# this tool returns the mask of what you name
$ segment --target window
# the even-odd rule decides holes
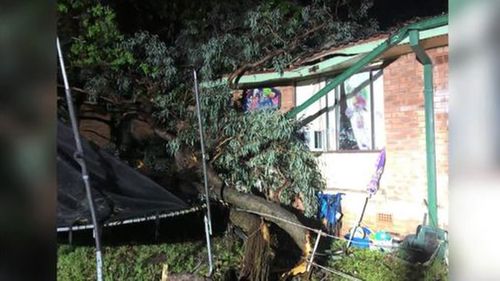
[[[383,148],[385,141],[383,97],[383,85],[382,70],[371,70],[353,75],[343,83],[309,107],[298,118],[302,119],[307,118],[309,122],[307,126],[306,135],[310,131],[308,144],[311,150],[331,151],[374,150]],[[323,87],[327,83],[316,80],[307,82],[297,85],[296,92],[297,105],[308,99]]]
[[[314,131],[314,149],[317,150],[322,150],[323,148],[323,135],[322,131]]]

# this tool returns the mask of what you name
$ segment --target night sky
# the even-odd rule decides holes
[[[389,28],[399,23],[404,22],[416,17],[424,17],[433,16],[448,12],[448,0],[373,0],[375,5],[369,10],[369,15],[376,18],[378,21],[382,30]]]
[[[152,33],[157,34],[168,43],[173,43],[168,41],[174,39],[180,30],[184,27],[182,22],[191,17],[197,18],[204,17],[206,12],[211,10],[215,3],[227,2],[224,6],[233,12],[242,13],[246,11],[243,7],[242,3],[235,0],[170,0],[166,2],[162,2],[162,0],[124,0],[120,1],[110,0],[102,0],[103,3],[111,5],[116,12],[120,28],[125,33],[133,33],[139,30],[147,30]],[[391,27],[398,26],[407,21],[416,18],[435,16],[448,12],[448,0],[373,0],[374,5],[369,11],[369,16],[375,18],[379,23],[381,31],[384,31]],[[288,0],[303,5],[310,4],[311,0]],[[266,1],[252,0],[245,0],[245,3],[254,3],[253,6]],[[360,0],[347,0],[355,6]]]

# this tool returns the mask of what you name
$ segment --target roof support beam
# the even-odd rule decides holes
[[[389,38],[363,57],[357,62],[351,66],[339,75],[337,76],[323,88],[302,104],[289,111],[287,115],[292,118],[296,117],[299,113],[311,105],[324,96],[354,74],[360,71],[364,67],[395,45],[399,43],[407,37],[410,30],[425,30],[446,25],[448,22],[447,14],[442,16],[411,24],[399,30],[396,34],[389,37]]]

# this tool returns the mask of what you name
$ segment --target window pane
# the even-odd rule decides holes
[[[323,149],[323,135],[321,131],[315,131],[314,134],[314,148],[317,149]]]
[[[372,149],[372,135],[371,112],[370,77],[369,72],[365,72],[354,75],[345,81],[343,89],[341,88],[340,112],[339,121],[339,149],[346,150],[367,150]]]
[[[354,136],[349,117],[346,115],[347,105],[344,86],[342,84],[340,91],[339,109],[338,126],[338,144],[339,150],[357,150],[358,148],[356,140]]]
[[[374,109],[374,115],[375,137],[375,149],[382,149],[385,145],[386,140],[385,133],[384,110],[384,96],[383,79],[383,75],[382,70],[378,70],[373,72],[373,87]]]
[[[304,131],[306,135],[306,140],[308,145],[311,150],[323,150],[325,141],[321,138],[321,146],[317,149],[316,143],[315,132],[320,131],[324,132],[326,128],[326,115],[324,111],[326,104],[326,97],[322,97],[304,110],[297,117],[299,120],[313,116],[314,118],[305,126]],[[296,85],[296,104],[299,105],[303,103],[312,96],[317,93],[320,89],[324,87],[324,81],[314,80],[301,82]]]

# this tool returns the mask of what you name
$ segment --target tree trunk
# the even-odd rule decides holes
[[[212,167],[207,163],[208,184],[210,188],[210,195],[235,207],[245,211],[252,211],[270,215],[273,217],[263,216],[265,220],[272,222],[282,229],[292,238],[295,243],[301,250],[303,255],[306,259],[300,263],[290,271],[290,274],[296,275],[305,272],[305,261],[309,257],[311,250],[309,231],[296,225],[303,225],[294,214],[283,208],[279,204],[269,201],[256,195],[239,192],[235,188],[225,187],[223,182]],[[180,172],[188,175],[194,172],[200,173],[201,169],[201,164],[193,152],[188,150],[180,150],[175,154],[176,163],[181,170]],[[204,192],[203,184],[197,183],[193,183],[197,188],[199,192]],[[194,179],[190,177],[191,182]]]
[[[217,194],[222,194],[221,200],[241,209],[272,215],[274,218],[263,216],[264,219],[272,222],[285,231],[294,241],[297,246],[301,249],[304,259],[299,262],[296,266],[289,271],[286,275],[296,275],[304,273],[306,270],[306,262],[311,252],[310,240],[308,231],[300,227],[283,221],[276,218],[280,218],[294,223],[300,225],[302,225],[295,215],[275,203],[267,201],[263,198],[253,195],[239,192],[232,188],[220,188],[219,192],[215,187],[214,190]]]
[[[223,195],[222,200],[234,206],[244,210],[253,211],[270,215],[291,222],[295,224],[302,225],[295,215],[275,203],[267,201],[263,198],[253,195],[239,192],[232,188],[225,188],[223,191]],[[264,219],[272,222],[289,234],[299,248],[302,250],[303,254],[308,254],[310,249],[308,231],[295,225],[283,221],[279,219],[263,216]]]

